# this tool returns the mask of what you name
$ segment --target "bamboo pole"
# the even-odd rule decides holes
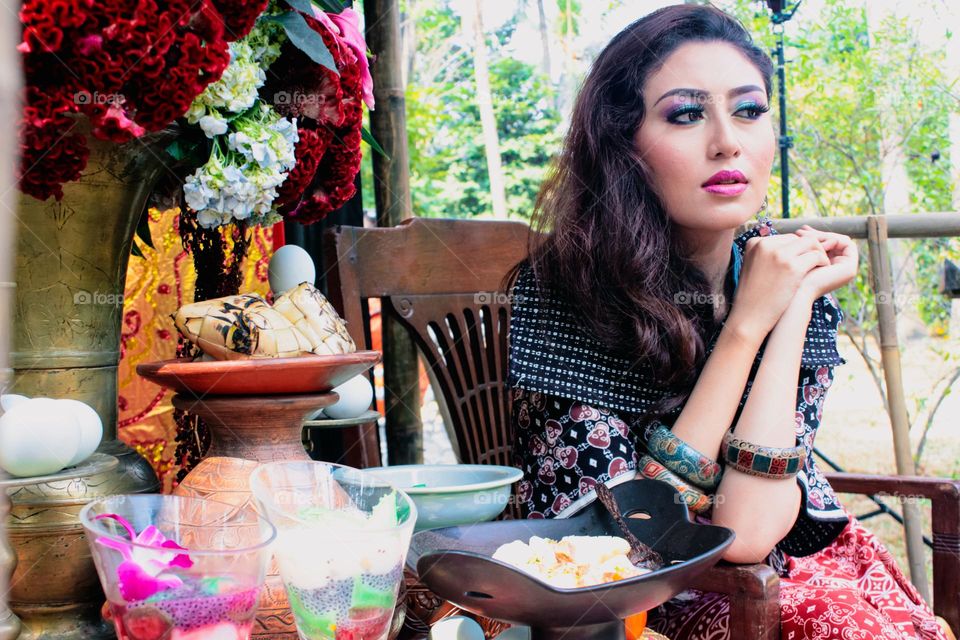
[[[394,226],[413,215],[409,182],[409,162],[405,110],[405,90],[402,77],[402,59],[398,0],[365,0],[364,7],[367,46],[377,56],[372,68],[376,108],[370,115],[372,134],[385,151],[386,157],[375,152],[372,156],[378,227]],[[389,310],[390,304],[382,306],[383,357],[386,416],[386,435],[389,464],[421,463],[423,459],[422,423],[420,418],[419,361],[417,350],[411,337]],[[390,260],[392,256],[383,256],[383,260]]]
[[[12,371],[9,367],[8,354],[10,337],[9,333],[12,326],[13,262],[16,230],[15,215],[17,188],[14,184],[15,177],[14,168],[18,154],[16,125],[19,120],[19,104],[17,98],[20,94],[21,80],[20,59],[12,45],[0,48],[0,122],[7,133],[0,136],[0,183],[2,190],[0,197],[0,390],[5,390],[12,379]],[[0,489],[0,640],[12,640],[20,635],[20,622],[7,605],[10,578],[15,567],[16,557],[8,543],[5,529],[8,516],[9,505],[6,492]],[[0,40],[9,43],[16,43],[19,30],[18,13],[19,3],[15,2],[8,11],[0,12],[0,32],[3,36]]]
[[[881,358],[885,381],[888,410],[891,422],[897,471],[901,475],[915,475],[916,471],[912,455],[909,437],[909,420],[906,405],[897,332],[893,284],[888,246],[887,220],[883,215],[867,217],[867,238],[873,289],[879,324]],[[901,496],[904,524],[904,533],[912,581],[927,602],[932,602],[925,567],[921,514],[916,500]]]
[[[927,213],[883,215],[887,229],[887,238],[923,238],[960,236],[960,212],[929,212]],[[870,216],[848,216],[843,217],[821,217],[785,220],[773,220],[776,231],[790,233],[805,224],[820,230],[844,234],[857,239],[866,239],[868,235],[868,222]]]
[[[898,475],[916,475],[909,438],[909,420],[906,405],[896,321],[895,300],[888,243],[888,238],[922,238],[960,236],[960,212],[931,212],[929,213],[774,220],[776,231],[790,233],[805,224],[820,230],[844,234],[854,238],[867,240],[872,279],[871,283],[878,315],[881,354],[897,471]],[[919,506],[915,500],[901,497],[904,523],[904,534],[912,581],[927,602],[931,602],[930,588],[927,579],[922,538],[922,522]]]

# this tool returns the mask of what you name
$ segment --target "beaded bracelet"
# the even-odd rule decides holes
[[[705,513],[711,508],[712,504],[711,498],[699,490],[683,481],[661,464],[648,455],[642,455],[639,462],[639,470],[641,475],[646,478],[660,480],[666,482],[679,492],[680,496],[689,509],[695,513]]]
[[[683,440],[675,435],[664,425],[660,424],[648,432],[647,441],[647,447],[651,456],[669,470],[684,480],[707,492],[716,491],[722,475],[722,470],[719,464],[711,458],[699,452]]]
[[[803,466],[806,456],[806,448],[802,445],[786,448],[782,448],[759,446],[737,438],[732,432],[728,431],[723,440],[721,447],[721,455],[728,465],[740,472],[760,477],[779,479],[787,479],[795,476]]]

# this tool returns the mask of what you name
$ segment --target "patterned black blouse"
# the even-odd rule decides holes
[[[655,374],[641,365],[636,367],[608,352],[576,326],[573,309],[555,300],[540,300],[530,268],[522,269],[513,291],[509,368],[516,465],[525,472],[517,491],[526,516],[532,518],[569,517],[594,500],[596,483],[618,484],[639,475],[638,459],[645,451],[645,437],[639,419],[646,409],[670,391],[657,386]],[[820,425],[825,395],[833,380],[833,367],[845,362],[836,351],[836,334],[843,313],[830,296],[823,296],[815,302],[801,360],[795,413],[797,442],[808,448],[805,465],[797,477],[803,496],[797,519],[789,534],[779,542],[767,562],[779,570],[783,567],[783,553],[799,557],[815,553],[830,544],[847,524],[848,518],[812,455],[815,435]],[[749,238],[774,232],[766,221],[735,239],[733,247],[733,287],[737,284],[744,245]],[[737,412],[737,417],[744,406],[763,353],[762,347],[756,357]],[[679,407],[661,420],[671,427],[683,407]]]

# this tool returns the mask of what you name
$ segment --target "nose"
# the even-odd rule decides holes
[[[742,146],[735,128],[732,121],[729,118],[723,117],[713,119],[710,135],[708,153],[711,158],[730,157],[738,158],[741,153]]]

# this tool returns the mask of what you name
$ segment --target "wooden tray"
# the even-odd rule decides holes
[[[219,361],[196,361],[170,360],[139,364],[136,368],[138,374],[156,384],[185,394],[206,395],[262,395],[326,393],[347,380],[369,369],[381,360],[380,351],[358,351],[353,353],[333,355],[308,355],[291,358],[273,358]]]

